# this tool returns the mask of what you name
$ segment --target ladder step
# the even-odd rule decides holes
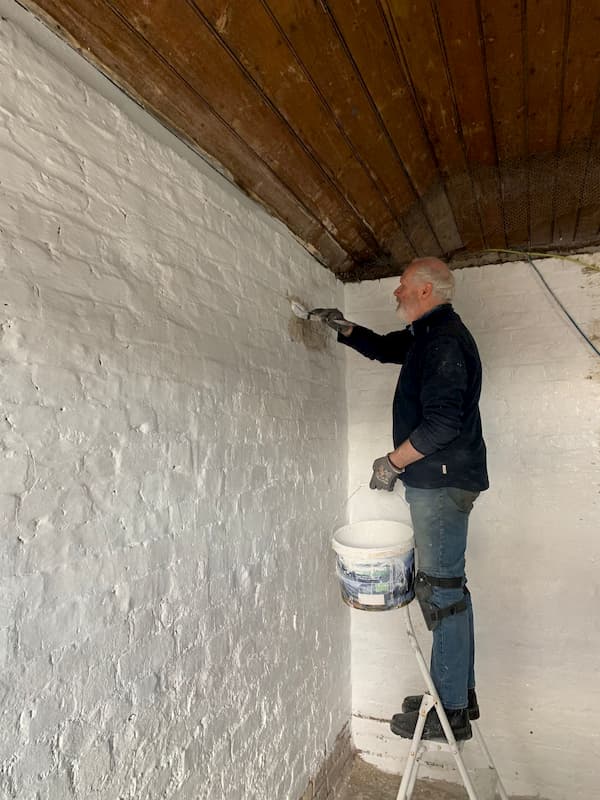
[[[453,733],[433,682],[416,637],[410,616],[409,605],[405,605],[403,609],[408,637],[427,688],[422,700],[418,719],[398,793],[397,800],[411,800],[422,758],[425,752],[447,752],[453,755],[459,773],[470,800],[478,800],[473,784],[462,759],[462,752],[465,740],[451,743],[444,739],[421,739],[426,717],[435,707],[438,711],[438,717],[446,734],[453,739]],[[472,722],[475,737],[486,757],[489,767],[493,769],[496,775],[496,790],[502,800],[508,800],[508,796],[498,775],[488,749],[476,723]]]

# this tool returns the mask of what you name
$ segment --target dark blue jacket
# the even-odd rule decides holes
[[[393,440],[395,448],[407,439],[425,458],[407,466],[402,478],[406,485],[421,488],[455,487],[473,491],[482,491],[489,487],[486,464],[486,453],[478,405],[481,391],[482,371],[477,347],[470,333],[450,304],[442,304],[414,322],[404,330],[380,335],[357,324],[348,337],[338,335],[338,340],[369,358],[385,363],[403,364],[393,400]]]

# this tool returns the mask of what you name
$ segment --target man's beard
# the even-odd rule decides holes
[[[397,317],[401,320],[406,323],[408,322],[405,313],[401,304],[397,304],[396,310],[395,312]]]

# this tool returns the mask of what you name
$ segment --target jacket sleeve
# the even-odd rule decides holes
[[[409,330],[396,331],[385,335],[381,335],[359,325],[355,325],[352,332],[348,337],[338,333],[338,341],[350,347],[368,358],[384,363],[391,363],[402,364],[414,340]]]
[[[468,380],[467,367],[464,354],[458,341],[452,337],[438,337],[428,344],[424,354],[422,380],[420,395],[422,414],[421,422],[409,436],[409,440],[416,450],[426,456],[447,446],[461,431]]]

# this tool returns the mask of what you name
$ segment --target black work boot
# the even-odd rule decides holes
[[[457,710],[446,710],[447,717],[455,738],[458,741],[468,740],[473,736],[467,709],[459,709]],[[419,716],[419,711],[395,714],[390,723],[390,727],[393,733],[404,738],[412,739]],[[425,724],[421,738],[425,740],[440,739],[446,741],[446,737],[436,711],[432,709],[426,717]]]
[[[468,707],[467,707],[469,719],[470,721],[478,720],[480,716],[480,712],[475,689],[469,689],[468,692]],[[407,713],[419,710],[423,695],[405,696],[402,706],[402,712]]]

